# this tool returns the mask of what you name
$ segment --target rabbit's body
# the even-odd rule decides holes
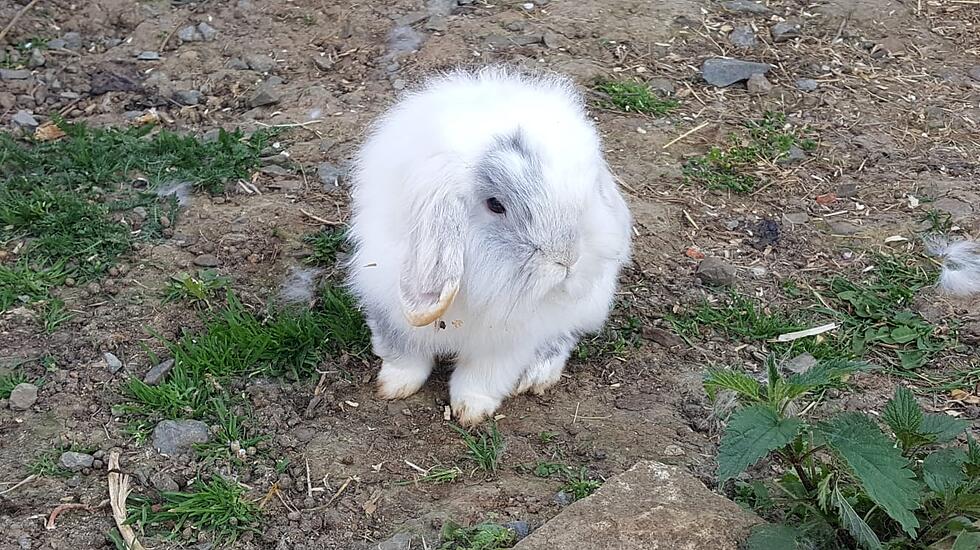
[[[463,423],[471,424],[494,412],[506,395],[530,389],[540,392],[557,382],[569,353],[581,334],[598,330],[608,315],[620,268],[629,257],[630,215],[602,159],[599,139],[571,85],[563,79],[521,76],[503,69],[487,69],[474,73],[452,72],[402,100],[379,121],[360,153],[354,172],[352,238],[357,248],[350,262],[350,284],[360,300],[373,335],[374,352],[384,360],[379,380],[382,397],[404,397],[420,389],[438,355],[453,355],[457,365],[450,384],[452,408]]]

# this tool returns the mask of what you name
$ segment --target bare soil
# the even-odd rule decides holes
[[[305,170],[296,176],[257,175],[253,194],[238,186],[218,198],[196,193],[175,224],[173,238],[135,250],[119,273],[93,290],[65,289],[62,296],[76,316],[49,336],[16,311],[0,316],[0,361],[44,380],[37,405],[27,412],[0,411],[0,492],[28,475],[27,464],[46,450],[71,444],[102,450],[120,449],[137,493],[154,494],[149,478],[160,470],[185,483],[198,472],[194,460],[170,460],[123,434],[123,420],[112,415],[122,381],[152,367],[147,350],[163,351],[149,329],[171,338],[201,326],[190,306],[161,302],[161,290],[171,274],[192,269],[197,254],[214,254],[246,303],[260,304],[271,297],[306,249],[300,238],[322,226],[313,216],[332,221],[346,220],[347,192],[324,187],[315,172],[323,161],[342,167],[360,142],[366,124],[397,97],[398,91],[439,68],[503,61],[567,72],[586,87],[597,77],[635,77],[669,82],[682,107],[664,119],[594,109],[611,165],[622,181],[636,218],[635,261],[623,278],[623,296],[644,324],[642,345],[617,358],[572,363],[559,386],[544,397],[520,396],[506,401],[498,424],[506,442],[501,471],[489,478],[467,471],[463,481],[447,485],[395,484],[416,474],[408,464],[466,464],[460,438],[443,420],[448,377],[441,372],[418,394],[400,403],[377,400],[371,382],[378,363],[323,363],[320,381],[250,380],[241,387],[254,409],[254,431],[272,435],[267,455],[234,473],[260,499],[278,481],[283,496],[266,504],[264,524],[234,545],[241,548],[340,549],[374,548],[401,529],[416,532],[434,548],[443,520],[544,523],[562,509],[554,497],[562,483],[515,468],[555,456],[605,477],[624,471],[642,458],[684,466],[713,488],[716,438],[700,375],[708,364],[762,365],[758,348],[720,339],[689,346],[672,335],[663,315],[700,301],[706,294],[685,251],[692,247],[737,266],[740,291],[777,302],[782,281],[862,272],[874,251],[911,246],[884,240],[920,230],[922,210],[910,208],[909,195],[951,214],[964,234],[980,235],[980,81],[968,75],[980,62],[980,6],[950,1],[904,2],[881,0],[771,0],[769,15],[732,13],[710,0],[554,0],[536,3],[475,1],[456,7],[443,20],[427,18],[438,2],[399,0],[369,3],[256,0],[186,2],[106,0],[40,2],[19,20],[6,38],[12,44],[78,31],[83,48],[51,51],[29,80],[0,80],[0,124],[22,109],[100,125],[127,125],[133,115],[155,107],[170,128],[201,135],[210,129],[291,124],[280,143]],[[684,185],[681,164],[768,110],[782,112],[814,131],[819,147],[798,164],[760,167],[765,186],[745,196]],[[113,523],[107,510],[65,512],[51,531],[44,528],[46,517],[59,502],[99,503],[107,493],[103,471],[66,479],[38,478],[0,497],[0,548],[102,548]],[[743,85],[715,89],[699,78],[702,60],[719,54],[772,63],[770,94],[750,94]],[[840,408],[878,411],[899,380],[878,374],[858,378],[859,392],[841,398]],[[278,104],[252,108],[248,101],[268,74],[282,79]],[[392,52],[391,30],[407,21],[423,40],[416,51]],[[775,43],[768,28],[782,17],[803,21],[801,38]],[[755,27],[759,46],[740,52],[726,41],[731,26]],[[182,42],[174,31],[203,20],[218,31],[214,40]],[[977,421],[979,408],[937,394],[932,406]],[[969,320],[980,316],[977,304],[942,303],[938,314]],[[751,246],[763,219],[777,222],[780,236],[767,246]],[[276,62],[267,75],[234,64],[251,55],[270,55]],[[968,350],[931,369],[978,368],[976,354]],[[201,90],[202,104],[182,107],[172,99],[175,91]],[[25,2],[0,1],[0,24],[9,21]],[[105,350],[121,358],[126,368],[113,376],[102,361]],[[855,226],[852,236],[834,234],[836,221]],[[133,83],[121,90],[102,91],[107,80]],[[816,79],[817,90],[801,91],[798,79]],[[142,51],[159,51],[160,61],[136,60]],[[807,213],[805,223],[788,223],[786,213]],[[829,192],[841,197],[829,206],[814,199]],[[195,532],[190,539],[155,547],[193,547]],[[279,478],[273,465],[288,458],[289,469]],[[58,366],[47,372],[38,360],[52,356]]]

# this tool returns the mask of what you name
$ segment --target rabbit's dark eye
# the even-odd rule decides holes
[[[487,208],[492,212],[496,214],[505,214],[507,209],[503,206],[498,199],[492,197],[486,200]]]

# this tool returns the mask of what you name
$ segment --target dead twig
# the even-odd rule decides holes
[[[51,512],[45,525],[46,530],[54,530],[56,527],[56,520],[59,515],[66,511],[79,509],[84,510],[90,513],[94,513],[98,510],[111,502],[107,499],[95,506],[79,503],[67,503],[56,506]]]
[[[0,491],[0,495],[4,495],[11,492],[29,482],[36,478],[38,476],[35,474],[31,474],[24,479],[19,482],[15,484],[11,487],[2,491]]]
[[[34,6],[40,0],[32,0],[17,13],[3,29],[0,33],[0,43],[4,40],[9,32],[14,26],[20,18]]]
[[[662,149],[666,149],[678,142],[708,126],[711,122],[705,122],[688,131],[675,138],[662,146]]]
[[[107,477],[112,514],[117,528],[128,550],[144,550],[144,546],[139,542],[134,531],[131,526],[127,524],[127,514],[126,501],[130,492],[129,483],[129,475],[124,473],[120,469],[118,452],[111,452],[108,459],[108,473]]]
[[[303,209],[300,209],[300,212],[310,218],[325,225],[334,226],[343,225],[343,222],[333,221],[322,218],[311,213]]]

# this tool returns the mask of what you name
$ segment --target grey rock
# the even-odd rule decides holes
[[[967,202],[953,197],[943,197],[936,200],[932,203],[932,207],[936,210],[950,214],[954,220],[959,221],[969,219],[974,213],[974,207]]]
[[[201,254],[194,258],[193,262],[195,266],[212,268],[220,265],[220,261],[217,257],[212,254]]]
[[[800,79],[796,81],[796,86],[800,91],[810,92],[815,91],[818,87],[818,82],[812,79]]]
[[[747,81],[747,89],[751,94],[768,95],[772,90],[773,86],[763,74],[752,74]]]
[[[973,67],[968,71],[968,76],[972,79],[976,81],[980,82],[980,65]]]
[[[0,80],[25,80],[30,78],[31,74],[30,70],[20,69],[0,69]]]
[[[779,163],[784,164],[791,164],[803,161],[807,158],[806,152],[796,145],[792,145],[785,155],[779,159]]]
[[[330,70],[334,67],[334,62],[327,56],[322,56],[318,55],[312,57],[313,62],[316,67],[321,70],[326,71]]]
[[[542,41],[544,45],[548,48],[552,49],[556,49],[560,48],[562,44],[560,35],[557,33],[548,31],[543,33],[542,37]]]
[[[448,29],[448,21],[445,16],[433,15],[428,18],[425,25],[425,29],[434,32],[446,32]]]
[[[710,285],[721,286],[729,286],[735,283],[737,271],[735,267],[726,262],[720,258],[714,257],[708,257],[701,261],[697,269],[697,273],[703,282]]]
[[[65,49],[67,44],[63,38],[55,38],[47,42],[47,47],[50,49]]]
[[[73,50],[82,49],[82,38],[79,32],[67,32],[62,37],[65,43],[64,47],[67,49]]]
[[[861,228],[848,222],[840,221],[832,221],[827,223],[828,229],[831,234],[847,236],[856,234],[860,232]]]
[[[400,25],[393,28],[389,35],[387,46],[389,56],[393,57],[417,51],[421,46],[424,40],[424,36],[409,26],[405,25]]]
[[[185,453],[193,451],[193,444],[200,443],[206,443],[210,437],[208,425],[203,422],[195,420],[163,420],[155,427],[152,434],[152,442],[155,449],[162,454],[169,456],[174,456]]]
[[[38,398],[38,388],[34,384],[26,383],[22,383],[15,386],[11,392],[8,401],[9,407],[13,410],[27,410],[35,404]]]
[[[777,23],[770,28],[770,31],[773,41],[778,43],[787,41],[793,38],[799,37],[801,33],[802,24],[798,21],[790,19],[791,20],[782,21]]]
[[[207,131],[202,135],[201,140],[206,143],[211,143],[216,142],[220,138],[221,132],[221,128],[212,128]]]
[[[180,90],[175,92],[173,98],[181,104],[190,106],[199,104],[204,100],[204,96],[199,90]]]
[[[203,35],[199,31],[197,27],[193,25],[188,25],[178,30],[177,35],[180,40],[187,42],[203,41]]]
[[[245,70],[249,69],[248,64],[243,60],[239,58],[231,58],[226,62],[226,67],[233,70]]]
[[[856,197],[858,194],[858,185],[854,183],[843,183],[837,186],[836,193],[835,193],[837,197],[846,198]]]
[[[427,12],[431,15],[442,16],[450,15],[457,5],[457,0],[426,0],[425,4]]]
[[[712,492],[682,468],[644,460],[623,473],[609,479],[592,495],[570,505],[515,546],[513,550],[550,550],[558,548],[588,548],[595,550],[654,548],[702,548],[716,550],[735,550],[747,537],[751,528],[763,521],[733,502]]]
[[[262,166],[259,171],[263,174],[275,177],[283,177],[290,176],[294,175],[294,172],[281,166],[270,164],[272,165]]]
[[[787,212],[782,214],[782,219],[787,223],[793,225],[801,225],[805,224],[809,222],[809,215],[805,212]]]
[[[253,108],[258,107],[275,104],[281,100],[281,93],[277,86],[278,79],[272,79],[270,78],[258,86],[249,100],[249,106]]]
[[[670,79],[657,77],[659,78],[652,78],[647,81],[647,84],[649,88],[665,96],[669,96],[674,94],[675,90],[673,83]]]
[[[817,365],[818,361],[809,353],[803,353],[786,361],[782,366],[786,370],[795,374],[801,374],[806,372]]]
[[[33,130],[39,126],[39,123],[30,111],[20,110],[11,119],[11,121],[15,126],[29,130]]]
[[[746,25],[737,27],[728,35],[728,40],[734,47],[746,49],[754,48],[758,43],[756,35],[752,27]]]
[[[150,476],[149,481],[159,492],[175,492],[179,491],[179,486],[172,476],[163,472],[156,472]]]
[[[31,52],[28,62],[28,68],[36,68],[44,66],[46,62],[45,57],[39,48],[33,48]]]
[[[553,497],[552,501],[562,507],[568,506],[574,501],[573,497],[564,491],[560,491]]]
[[[414,536],[408,532],[401,532],[394,535],[388,539],[378,544],[377,547],[380,550],[410,550],[413,548],[412,544]]]
[[[162,59],[160,55],[157,51],[143,51],[138,54],[137,57],[138,60],[147,61],[154,61]]]
[[[765,74],[771,69],[771,65],[734,59],[720,58],[712,58],[705,61],[702,67],[702,76],[706,82],[714,86],[723,87],[748,79],[755,74]]]
[[[517,541],[519,541],[527,537],[531,531],[530,525],[525,521],[518,520],[505,523],[504,527],[513,532]]]
[[[243,59],[248,68],[257,72],[264,73],[271,71],[275,68],[276,64],[275,60],[271,56],[260,54],[248,54]]]
[[[60,466],[74,472],[80,471],[86,468],[91,468],[95,460],[93,456],[88,454],[69,451],[61,454],[59,461]]]
[[[103,354],[103,358],[106,364],[108,370],[111,374],[115,374],[119,372],[123,368],[123,364],[121,360],[116,356],[111,353],[107,352]]]
[[[212,41],[217,37],[218,31],[205,22],[198,23],[197,29],[201,36],[203,40],[208,41]]]
[[[140,206],[132,209],[132,213],[137,220],[141,222],[145,221],[148,217],[148,212],[145,207]]]
[[[772,12],[767,6],[748,0],[731,0],[723,3],[723,8],[728,11],[735,13],[743,13],[759,15],[767,15]]]
[[[143,382],[151,386],[157,385],[165,379],[173,367],[175,363],[174,359],[169,359],[149,369],[143,378]]]
[[[347,174],[347,170],[336,166],[330,163],[324,162],[317,169],[317,174],[326,192],[334,192],[338,191],[342,188],[342,184]]]

